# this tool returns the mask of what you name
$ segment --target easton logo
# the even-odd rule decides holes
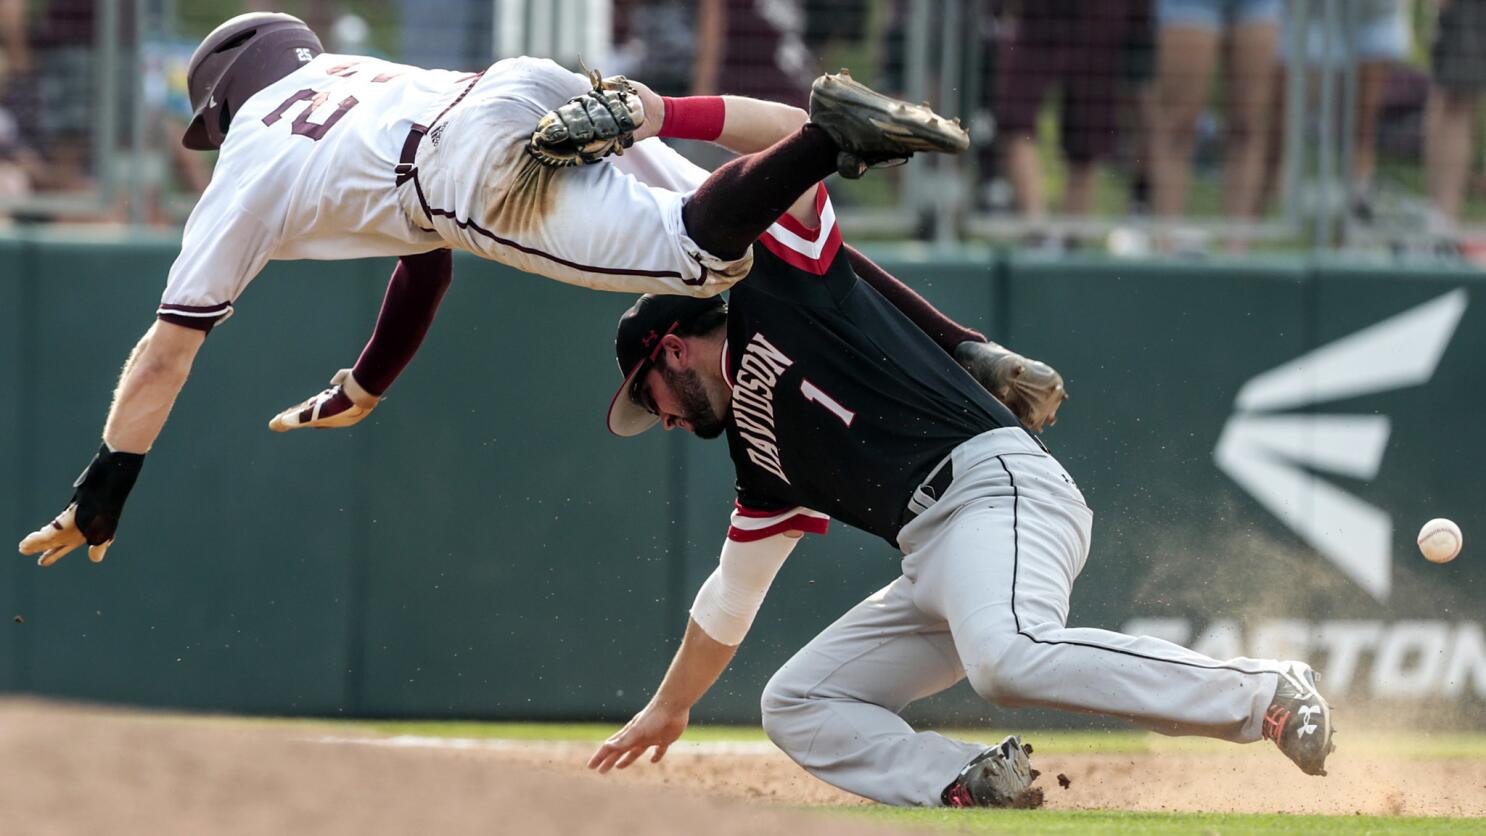
[[[1321,347],[1247,381],[1236,396],[1235,411],[1226,424],[1213,454],[1217,466],[1376,600],[1387,601],[1392,587],[1392,516],[1311,472],[1327,472],[1366,481],[1378,474],[1391,430],[1389,416],[1374,414],[1276,413],[1426,383],[1432,376],[1467,307],[1467,291],[1458,289]]]

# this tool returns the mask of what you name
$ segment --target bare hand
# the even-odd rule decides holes
[[[627,79],[639,97],[645,114],[644,122],[635,132],[635,142],[658,135],[665,118],[665,109],[663,100],[646,85],[632,79]]]
[[[661,760],[671,744],[681,736],[689,723],[689,711],[670,712],[651,704],[641,711],[624,727],[599,747],[587,763],[588,768],[595,769],[600,773],[606,773],[612,768],[624,769],[644,754],[647,749],[654,746],[656,750],[650,759],[652,763]]]
[[[86,538],[75,522],[76,504],[71,504],[56,518],[36,531],[26,536],[19,544],[19,552],[23,555],[39,554],[38,566],[50,566],[67,554],[86,543]],[[89,559],[94,563],[101,562],[113,541],[108,541],[88,548]]]

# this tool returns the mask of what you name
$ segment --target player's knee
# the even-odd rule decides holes
[[[775,673],[765,687],[760,699],[760,706],[763,729],[772,742],[788,753],[791,729],[797,728],[798,724],[795,719],[807,707],[808,699],[803,689],[791,684],[785,669]]]
[[[973,643],[977,650],[974,658],[962,658],[968,680],[974,690],[983,698],[1003,705],[1017,703],[1022,697],[1021,683],[1023,668],[1013,635],[987,639]]]
[[[976,693],[984,699],[998,703],[1013,701],[1016,693],[1016,676],[1000,659],[991,659],[973,663],[966,666],[967,679]]]

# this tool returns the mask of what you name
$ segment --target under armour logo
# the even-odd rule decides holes
[[[653,328],[646,336],[642,338],[642,343],[646,348],[650,348],[660,337],[659,333]]]
[[[1318,725],[1310,722],[1311,715],[1321,713],[1321,707],[1318,705],[1303,705],[1297,711],[1303,724],[1297,732],[1297,737],[1303,737],[1308,734],[1313,733],[1318,729]]]

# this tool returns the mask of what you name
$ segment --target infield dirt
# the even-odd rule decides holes
[[[0,831],[33,834],[281,833],[316,834],[440,833],[555,834],[743,834],[804,831],[812,834],[917,833],[778,807],[866,803],[815,780],[778,753],[757,745],[675,748],[660,765],[645,762],[601,778],[582,768],[592,743],[400,740],[335,727],[184,717],[66,706],[27,700],[0,700]],[[1224,747],[1221,754],[1033,754],[1050,809],[1464,816],[1486,816],[1486,760],[1405,758],[1337,756],[1330,778],[1305,778],[1268,745]]]
[[[442,749],[413,750],[315,743],[299,730],[258,723],[225,723],[0,700],[0,832],[44,836],[75,834],[125,836],[169,834],[332,834],[563,834],[689,836],[697,834],[821,833],[829,835],[915,833],[787,810],[772,810],[731,800],[706,798],[663,787],[637,787],[565,770],[534,769],[485,754]]]
[[[1405,759],[1383,756],[1346,758],[1343,750],[1331,759],[1328,777],[1304,776],[1269,743],[1226,747],[1221,754],[1033,754],[1033,765],[1043,773],[1037,784],[1044,789],[1047,809],[1170,812],[1288,813],[1334,815],[1486,816],[1486,761],[1465,759]],[[868,803],[816,780],[779,753],[755,754],[686,751],[673,748],[661,764],[641,763],[606,777],[617,783],[681,787],[713,797],[771,801],[799,805]],[[579,772],[595,745],[572,743],[503,744],[493,757],[561,771]]]

